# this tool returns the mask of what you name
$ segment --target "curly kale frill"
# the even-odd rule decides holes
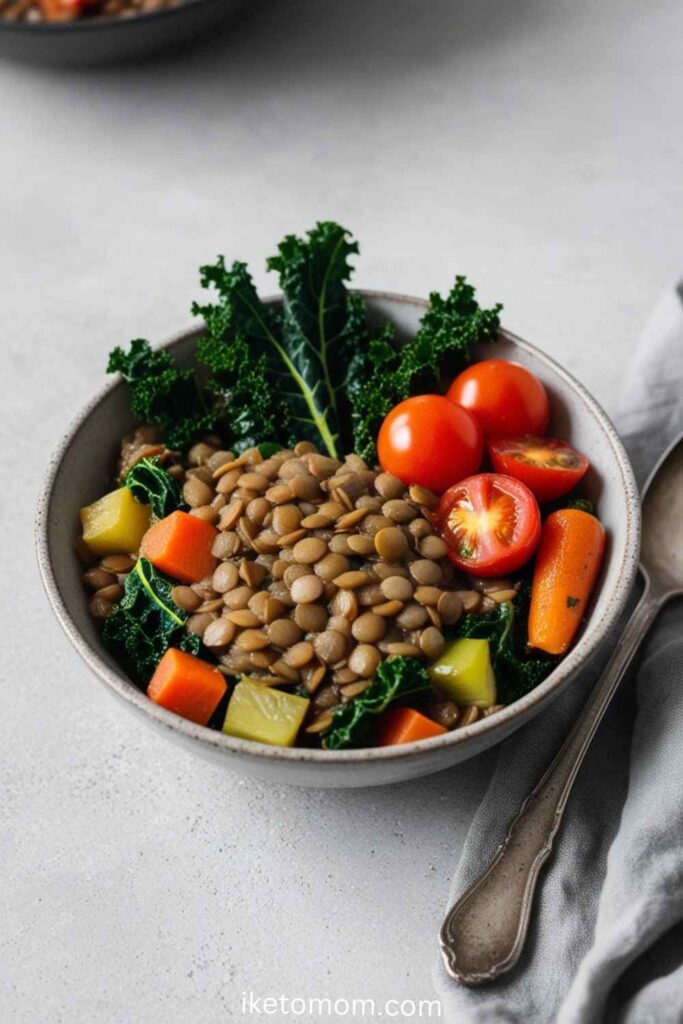
[[[133,340],[127,353],[119,346],[110,353],[107,369],[108,373],[120,372],[131,388],[131,410],[134,416],[142,421],[159,427],[165,442],[170,448],[181,450],[190,445],[197,435],[211,429],[214,417],[206,408],[193,371],[179,368],[166,350],[153,351],[148,342],[142,339]]]
[[[370,343],[366,374],[355,383],[353,400],[354,450],[367,460],[374,461],[376,436],[383,419],[396,404],[412,395],[440,390],[442,378],[451,378],[471,361],[477,343],[495,340],[499,324],[500,304],[488,310],[482,309],[477,302],[475,289],[462,276],[458,276],[449,294],[444,298],[435,292],[430,294],[430,305],[422,319],[416,337],[401,345],[396,342],[393,330],[389,325],[381,335]]]

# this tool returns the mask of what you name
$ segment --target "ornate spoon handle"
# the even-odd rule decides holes
[[[487,869],[464,893],[447,914],[440,932],[441,950],[448,973],[461,984],[475,986],[490,982],[513,967],[521,953],[527,933],[533,897],[540,870],[550,853],[574,781],[598,726],[623,675],[661,606],[661,601],[647,587],[592,694],[559,752],[513,821],[507,836]]]

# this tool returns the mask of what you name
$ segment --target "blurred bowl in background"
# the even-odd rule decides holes
[[[59,66],[89,66],[120,63],[152,55],[165,50],[179,49],[218,28],[243,5],[243,0],[184,0],[178,6],[127,17],[94,16],[70,22],[15,22],[0,18],[0,57],[40,64]]]

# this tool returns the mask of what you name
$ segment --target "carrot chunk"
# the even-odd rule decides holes
[[[528,629],[529,645],[553,655],[563,655],[571,644],[582,620],[602,562],[605,546],[605,529],[596,517],[580,509],[564,509],[552,513],[544,523],[533,578]]]
[[[196,656],[170,647],[161,659],[148,686],[147,695],[157,704],[189,720],[201,725],[206,725],[227,689],[227,685],[221,673],[215,668]]]
[[[214,571],[217,561],[210,551],[218,531],[215,527],[203,520],[182,511],[178,510],[151,526],[142,538],[140,552],[159,570],[174,578],[186,583],[196,583]]]
[[[93,0],[39,0],[40,9],[44,19],[51,22],[58,21],[69,21],[79,17],[84,14],[87,8],[94,6]]]
[[[447,731],[444,727],[413,709],[406,707],[389,708],[383,715],[377,741],[377,746],[386,746],[406,743],[443,734]]]

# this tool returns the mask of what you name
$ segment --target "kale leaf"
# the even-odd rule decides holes
[[[131,468],[125,478],[124,485],[132,491],[134,497],[141,503],[150,505],[154,516],[159,519],[165,517],[183,506],[181,492],[179,484],[162,466],[157,456],[149,458],[142,458]]]
[[[108,373],[120,372],[130,386],[132,394],[131,409],[134,415],[142,421],[159,426],[166,444],[173,449],[185,449],[198,434],[211,428],[213,418],[204,405],[193,371],[179,369],[170,354],[166,350],[154,351],[146,340],[137,339],[132,341],[128,353],[118,346],[110,354],[107,369]]]
[[[282,331],[284,344],[311,397],[302,407],[300,417],[306,424],[309,414],[313,420],[305,436],[316,442],[320,436],[329,455],[336,457],[352,437],[341,438],[342,410],[350,365],[359,352],[359,346],[365,345],[365,305],[358,295],[352,301],[345,285],[353,272],[348,259],[360,250],[346,229],[332,222],[320,222],[302,239],[290,234],[280,243],[277,254],[267,260],[267,268],[277,272],[284,298]]]
[[[525,582],[513,602],[504,602],[489,612],[465,616],[449,633],[452,637],[488,639],[492,664],[495,674],[499,702],[509,704],[527,694],[546,678],[557,664],[558,659],[527,647],[527,629],[530,594],[529,584]]]
[[[228,269],[222,256],[215,265],[203,266],[200,270],[202,288],[214,287],[218,295],[218,303],[201,305],[194,302],[192,312],[203,317],[208,331],[197,344],[197,358],[209,368],[210,374],[207,390],[212,395],[215,420],[233,449],[239,452],[269,438],[284,444],[288,439],[289,408],[278,388],[274,387],[269,371],[269,347],[280,338],[279,316],[261,301],[245,264],[237,261]]]
[[[449,294],[444,298],[435,292],[430,295],[430,306],[424,315],[415,338],[401,346],[396,343],[392,329],[388,328],[370,343],[368,355],[368,372],[355,388],[353,398],[354,443],[353,450],[371,463],[375,460],[375,440],[382,420],[394,405],[414,394],[425,393],[438,388],[442,377],[455,375],[470,361],[474,347],[478,342],[495,340],[499,322],[500,304],[487,310],[481,308],[476,300],[475,290],[462,276],[458,276]]]
[[[158,572],[146,558],[139,558],[134,568],[125,579],[124,596],[105,621],[103,631],[104,641],[125,666],[132,679],[143,688],[147,685],[160,659],[171,645],[193,654],[199,654],[201,642],[197,636],[187,634],[183,628],[188,615],[177,606],[170,595],[175,583]]]
[[[339,707],[333,712],[333,723],[323,737],[324,748],[335,750],[362,745],[368,739],[377,715],[384,711],[389,704],[401,698],[430,689],[432,684],[424,666],[417,658],[395,657],[384,661],[378,669],[375,678],[367,689],[353,701]]]
[[[216,288],[218,303],[193,306],[193,313],[203,316],[209,333],[198,342],[197,357],[210,368],[209,388],[218,400],[218,417],[231,427],[231,444],[238,450],[254,444],[265,437],[284,444],[306,438],[334,456],[351,440],[349,430],[344,443],[340,439],[342,418],[349,422],[349,410],[345,392],[352,362],[356,369],[358,350],[365,342],[365,310],[361,298],[348,296],[345,283],[351,272],[348,257],[357,251],[357,244],[349,239],[347,231],[335,224],[321,223],[302,240],[288,235],[279,246],[278,254],[268,261],[268,267],[278,272],[285,297],[281,315],[261,302],[245,265],[236,261],[229,269],[221,256],[214,266],[201,267],[201,286]]]

